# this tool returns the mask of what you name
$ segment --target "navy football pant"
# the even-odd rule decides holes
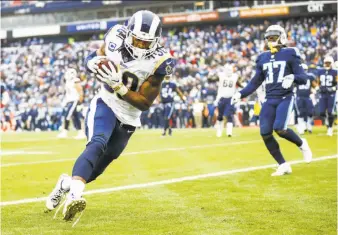
[[[74,127],[77,129],[75,130],[81,130],[81,123],[80,119],[81,115],[77,110],[78,101],[72,101],[67,103],[64,112],[65,119],[64,122],[64,127],[67,131],[69,128],[69,124],[71,119],[72,119]]]
[[[330,127],[334,126],[333,125],[334,117],[333,113],[335,104],[335,93],[329,94],[331,93],[326,93],[328,94],[320,94],[319,105],[320,116],[325,119],[326,117],[326,111],[327,111],[329,126]]]
[[[117,159],[125,148],[131,136],[135,130],[135,126],[126,125],[122,125],[115,115],[113,111],[103,102],[101,98],[95,97],[91,102],[86,119],[86,133],[88,141],[86,147],[86,148],[74,164],[72,176],[81,176],[88,183],[96,179],[106,168],[113,160]]]
[[[217,119],[218,121],[222,121],[223,120],[223,116],[226,116],[227,118],[227,122],[233,123],[233,119],[232,119],[235,109],[233,105],[231,105],[231,98],[225,98],[223,97],[219,100],[218,105],[218,115]]]
[[[172,103],[163,103],[164,107],[163,111],[164,119],[164,134],[168,128],[169,130],[170,135],[171,133],[171,128],[169,123],[174,111],[174,104]]]
[[[313,115],[314,107],[312,101],[309,97],[297,97],[296,102],[296,106],[297,112],[299,116],[300,117],[305,119],[303,120],[307,120],[307,117],[312,117]]]
[[[272,134],[274,129],[279,136],[288,140],[292,142],[298,146],[302,146],[302,141],[297,134],[295,134],[293,130],[287,128],[288,123],[294,106],[294,96],[290,96],[285,98],[271,99],[267,99],[263,105],[260,114],[260,132],[266,146],[270,153],[279,164],[285,163],[285,161],[280,151],[279,145],[275,139]]]

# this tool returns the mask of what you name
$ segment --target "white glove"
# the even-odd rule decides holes
[[[282,85],[282,87],[285,89],[287,89],[291,87],[294,81],[294,75],[292,74],[290,74],[286,76],[283,78]]]
[[[128,90],[122,82],[122,74],[121,70],[117,64],[117,69],[118,71],[108,69],[105,65],[102,65],[102,69],[97,69],[98,73],[96,75],[97,78],[101,81],[105,83],[111,87],[114,91],[122,96],[126,94],[128,91]],[[108,63],[110,68],[114,68],[113,64],[109,61]]]
[[[231,101],[231,105],[238,103],[241,99],[241,93],[239,92],[237,92],[232,96]]]
[[[94,57],[90,60],[87,62],[87,66],[88,68],[91,72],[96,74],[97,73],[99,68],[98,66],[99,62],[103,59],[107,59],[107,57],[105,56],[98,56]]]

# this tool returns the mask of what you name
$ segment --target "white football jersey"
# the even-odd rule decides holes
[[[65,99],[67,103],[69,102],[78,101],[80,97],[80,96],[75,86],[76,83],[80,81],[80,79],[78,78],[74,78],[76,79],[66,80],[65,87],[66,92],[65,97]]]
[[[239,76],[235,73],[228,74],[222,67],[217,73],[219,78],[218,91],[217,96],[217,100],[218,100],[223,97],[224,98],[230,98],[235,94],[236,90],[236,84],[238,80]]]
[[[137,60],[133,59],[127,51],[124,45],[124,41],[126,33],[126,28],[122,25],[116,25],[107,32],[105,39],[105,53],[109,60],[113,61],[117,66],[118,64],[122,72],[122,81],[127,88],[133,91],[137,92],[142,84],[147,80],[149,76],[156,74],[166,75],[170,75],[173,69],[174,63],[170,54],[163,48],[159,46],[155,53],[146,58],[147,59]],[[142,111],[123,100],[123,98],[118,95],[106,84],[102,84],[101,89],[98,95],[113,111],[118,119],[121,123],[136,126],[141,126],[140,117]]]

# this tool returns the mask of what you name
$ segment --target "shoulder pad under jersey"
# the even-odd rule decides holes
[[[173,72],[173,70],[176,65],[176,60],[170,55],[171,54],[167,52],[160,56],[159,55],[158,60],[154,68],[153,74],[162,76],[171,75]]]

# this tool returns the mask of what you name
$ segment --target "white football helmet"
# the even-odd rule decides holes
[[[224,67],[224,71],[226,75],[226,76],[231,77],[233,74],[234,70],[233,65],[229,64],[225,64]]]
[[[331,69],[332,65],[333,67],[334,61],[334,60],[332,56],[326,56],[324,59],[324,68],[327,69]],[[331,64],[328,64],[329,63]]]
[[[285,31],[284,28],[278,25],[272,25],[268,27],[265,33],[264,38],[266,41],[267,45],[274,47],[284,45],[286,45],[288,40],[287,41],[287,36]],[[267,40],[269,36],[278,36],[278,38],[276,41],[272,42]]]
[[[125,43],[126,48],[133,58],[138,60],[143,59],[149,56],[154,53],[158,45],[161,36],[162,28],[161,22],[159,17],[155,14],[146,10],[142,10],[135,13],[129,20],[127,26],[127,33]]]
[[[77,78],[77,71],[73,68],[69,68],[65,73],[65,80],[70,81],[68,80],[73,80]]]

